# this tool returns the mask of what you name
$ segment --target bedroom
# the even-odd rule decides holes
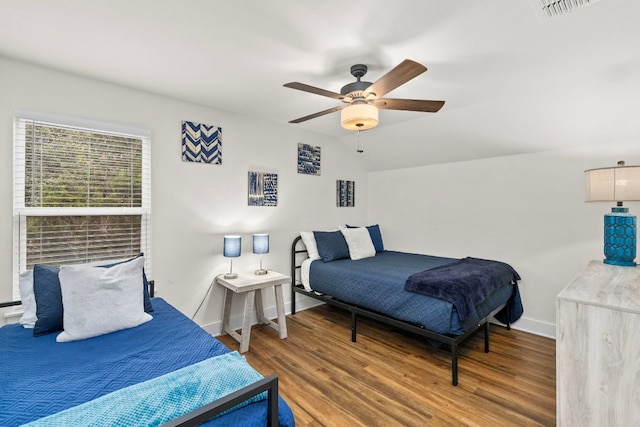
[[[216,335],[221,327],[223,290],[217,286],[207,295],[213,277],[229,269],[229,259],[222,257],[222,236],[233,232],[243,236],[242,256],[234,260],[234,270],[256,269],[259,258],[251,253],[250,234],[269,232],[271,250],[263,259],[268,268],[287,273],[291,241],[300,230],[331,229],[340,224],[381,223],[386,247],[453,257],[474,256],[505,260],[520,272],[525,315],[514,327],[552,338],[555,334],[555,295],[592,259],[602,259],[602,215],[611,208],[606,204],[584,204],[583,170],[614,165],[619,160],[640,164],[639,125],[633,108],[639,92],[636,40],[640,39],[633,16],[638,16],[638,3],[631,0],[603,0],[553,20],[542,21],[529,1],[468,1],[447,2],[400,2],[391,9],[378,2],[351,2],[347,9],[284,1],[268,7],[241,1],[236,7],[195,1],[152,14],[161,24],[146,18],[145,10],[151,3],[85,6],[80,2],[0,2],[0,134],[10,147],[14,111],[26,110],[148,128],[152,135],[152,273],[159,295],[191,317],[204,299],[195,321]],[[333,105],[325,100],[281,87],[284,82],[299,81],[335,90],[350,79],[347,67],[359,61],[380,61],[369,73],[377,77],[407,57],[425,64],[430,70],[393,94],[397,96],[447,100],[443,110],[427,117],[410,112],[380,112],[380,126],[359,136],[364,153],[356,153],[356,134],[341,129],[336,114],[295,126],[286,121]],[[180,122],[186,120],[214,124],[224,128],[224,161],[220,166],[183,163],[180,154]],[[4,174],[0,191],[5,202],[0,214],[3,237],[0,300],[12,299],[12,261],[12,157],[7,155],[0,160]],[[247,171],[278,173],[278,206],[272,207],[247,206]],[[323,147],[321,176],[300,175],[295,171],[297,142]],[[201,49],[211,49],[210,67],[181,74],[191,51],[182,52],[187,25]],[[355,180],[357,197],[354,208],[335,207],[335,180]],[[191,22],[192,8],[199,8],[222,29],[204,33]],[[319,28],[331,17],[350,23],[333,34]],[[234,316],[240,317],[241,306],[234,306]]]

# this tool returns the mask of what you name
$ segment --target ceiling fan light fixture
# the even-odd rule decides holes
[[[379,114],[378,108],[372,105],[362,103],[364,104],[353,104],[342,109],[341,112],[341,123],[342,127],[348,130],[366,130],[377,126]]]
[[[341,111],[341,126],[348,130],[368,130],[378,125],[378,109],[426,112],[438,112],[443,105],[445,101],[382,98],[388,93],[426,71],[426,67],[412,60],[406,59],[373,83],[360,80],[366,74],[367,68],[364,64],[357,64],[351,67],[351,74],[358,80],[342,87],[340,93],[334,92],[297,82],[287,83],[283,86],[290,88],[334,99],[348,105],[341,105],[331,108],[290,121],[288,123],[299,123],[335,112]]]

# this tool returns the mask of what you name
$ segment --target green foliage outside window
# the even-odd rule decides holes
[[[28,208],[133,208],[142,206],[142,139],[138,138],[28,121],[25,126],[25,195],[24,206]],[[57,265],[68,262],[88,262],[100,259],[111,259],[137,255],[141,249],[141,215],[125,215],[116,211],[110,214],[72,215],[30,215],[26,217],[27,269],[37,263]]]

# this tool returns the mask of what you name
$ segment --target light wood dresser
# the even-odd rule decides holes
[[[557,426],[572,426],[640,426],[640,267],[620,267],[605,264],[601,261],[591,261],[583,271],[565,288],[558,295],[556,301],[557,349],[556,362]]]

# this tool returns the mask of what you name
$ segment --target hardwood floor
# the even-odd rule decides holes
[[[459,386],[451,386],[450,352],[429,346],[424,339],[367,319],[359,319],[357,343],[350,342],[350,315],[346,312],[325,305],[287,316],[288,338],[281,341],[274,330],[266,326],[255,326],[251,333],[250,349],[244,356],[263,375],[278,373],[280,393],[292,408],[298,426],[555,426],[555,340],[491,325],[491,353],[483,353],[483,332],[474,334],[459,350]],[[233,350],[238,350],[238,343],[227,335],[218,338]]]

